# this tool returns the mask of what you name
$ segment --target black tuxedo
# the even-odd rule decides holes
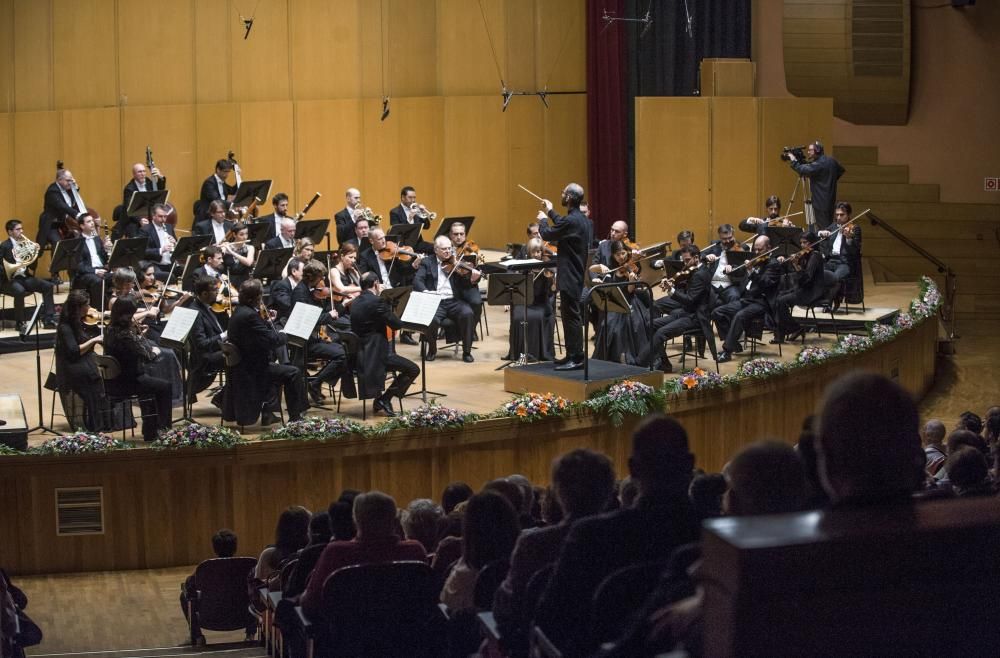
[[[111,273],[108,267],[108,255],[104,247],[102,239],[97,235],[90,238],[85,238],[77,257],[78,258],[72,285],[73,289],[87,289],[90,295],[91,305],[101,308],[102,282],[111,280]],[[105,269],[105,273],[102,277],[97,274],[93,265],[90,252],[87,246],[88,241],[95,245],[97,254],[101,264],[100,269]],[[104,286],[105,293],[110,292],[109,286]]]
[[[553,210],[548,211],[548,218],[539,221],[539,230],[542,240],[558,242],[559,252],[557,258],[557,285],[559,293],[567,357],[574,362],[582,362],[584,357],[581,299],[584,287],[586,262],[592,239],[593,228],[589,219],[577,208],[572,208],[566,216],[560,216]]]
[[[208,206],[212,201],[219,200],[228,205],[227,197],[236,193],[237,187],[223,181],[224,196],[220,196],[220,194],[215,175],[213,174],[204,180],[201,188],[199,201],[197,207],[196,221],[208,218]]]
[[[736,301],[740,298],[740,289],[744,281],[746,274],[746,268],[742,268],[728,275],[732,285],[728,287],[719,286],[715,288],[719,299],[723,303],[728,303]],[[706,255],[713,255],[721,259],[724,250],[720,242],[716,241],[700,253],[703,260]],[[720,260],[702,267],[708,267],[713,273],[720,267]],[[739,251],[747,251],[746,247],[740,246]]]
[[[657,361],[663,353],[664,344],[669,339],[700,327],[706,339],[711,342],[713,354],[715,350],[710,321],[710,310],[715,299],[714,290],[711,284],[712,275],[714,268],[703,263],[689,278],[686,287],[678,287],[671,296],[673,309],[665,316],[653,320],[654,335],[647,354],[641,355],[638,360],[643,366]]]
[[[59,240],[61,236],[58,231],[67,216],[78,218],[87,208],[78,208],[74,196],[70,193],[70,200],[68,204],[59,184],[53,181],[47,188],[44,197],[44,208],[40,219],[39,230],[35,240],[43,247]]]
[[[193,228],[192,235],[205,235],[214,236],[213,220],[211,219],[196,222]],[[228,233],[232,229],[234,222],[226,220],[223,224],[224,233]]]
[[[127,212],[129,203],[134,193],[138,191],[138,186],[134,178],[123,188],[123,210]],[[146,191],[162,191],[167,189],[167,181],[166,177],[161,177],[157,183],[156,190],[153,190],[152,178],[147,177],[146,184]]]
[[[802,257],[799,262],[800,270],[794,275],[796,286],[794,290],[783,294],[778,297],[775,310],[778,327],[776,338],[782,339],[784,335],[799,330],[799,325],[792,317],[792,307],[796,305],[807,307],[816,304],[825,299],[833,281],[833,273],[825,273],[823,257],[818,250],[814,249],[807,255]]]
[[[409,224],[406,218],[406,213],[402,205],[399,205],[390,210],[390,226],[400,224]],[[433,244],[420,238],[414,248],[415,251],[419,253],[433,254]],[[423,229],[430,229],[431,223],[429,218],[422,220],[415,218],[413,224],[422,224]]]
[[[160,268],[164,267],[160,265],[161,257],[161,245],[158,233],[154,224],[151,222],[142,228],[142,230],[148,238],[147,246],[145,252],[145,259],[159,265]],[[166,223],[162,226],[168,234],[176,240],[176,234],[172,225]]]
[[[753,319],[762,316],[775,306],[783,265],[773,260],[761,266],[754,268],[745,278],[741,288],[741,299],[718,306],[710,315],[717,325],[719,334],[724,340],[723,349],[730,352],[735,350],[748,322]]]
[[[436,353],[436,339],[439,325],[447,317],[455,323],[465,354],[471,354],[475,317],[475,313],[471,305],[466,300],[473,286],[471,279],[456,272],[450,279],[453,295],[452,299],[443,299],[439,306],[433,322],[430,326],[427,334],[430,344],[429,354]],[[437,256],[426,258],[421,264],[413,278],[413,290],[419,292],[437,292],[439,269]]]
[[[419,374],[419,367],[407,359],[389,350],[386,328],[399,329],[403,327],[398,318],[392,313],[389,303],[377,296],[370,289],[362,292],[353,302],[350,317],[352,331],[359,336],[361,344],[358,360],[360,393],[363,399],[379,397],[388,401],[393,397],[402,397]],[[386,370],[396,371],[396,377],[389,389],[385,389]]]
[[[280,235],[271,238],[264,243],[264,249],[277,249],[288,248],[283,245]],[[294,244],[294,238],[293,241]]]
[[[189,391],[192,395],[201,392],[214,381],[216,373],[224,366],[224,357],[222,351],[223,329],[212,309],[196,298],[189,303],[188,308],[197,311],[198,315],[189,334],[189,356],[190,360]]]
[[[14,297],[15,321],[20,323],[25,321],[24,312],[24,297],[29,293],[42,293],[43,303],[40,316],[42,320],[54,319],[53,285],[49,282],[32,275],[32,270],[28,271],[25,276],[17,276],[12,280],[8,280],[5,271],[0,270],[0,289],[3,293]],[[10,263],[16,263],[13,253],[13,246],[12,239],[5,239],[0,244],[0,259]]]
[[[270,307],[276,311],[278,322],[283,325],[287,320],[296,302],[310,303],[310,297],[308,288],[304,282],[300,281],[293,287],[291,281],[287,276],[271,284]]]
[[[335,214],[336,237],[338,244],[342,244],[355,236],[355,222],[350,212],[345,208]]]
[[[261,242],[267,242],[278,235],[279,231],[275,224],[275,212],[267,215],[262,216],[257,219],[256,223],[268,223],[268,228],[263,233],[261,237]]]
[[[818,246],[825,259],[825,269],[833,273],[835,280],[839,283],[851,275],[859,276],[861,268],[861,258],[862,240],[861,227],[854,224],[851,238],[841,237],[839,254],[833,254],[834,245],[838,234],[833,234],[822,242]]]
[[[398,260],[384,263],[390,279],[389,283],[394,287],[405,285],[403,282],[408,273],[411,279],[414,271],[410,261],[403,262]],[[378,279],[380,284],[386,284],[381,273],[379,266],[380,256],[372,249],[367,249],[359,254],[358,261],[358,267],[362,273],[373,272]]]

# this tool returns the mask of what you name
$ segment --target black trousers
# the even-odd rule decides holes
[[[767,309],[763,301],[749,300],[740,300],[738,301],[723,305],[715,309],[712,314],[712,318],[717,325],[720,337],[723,338],[723,349],[730,352],[735,350],[748,322],[754,318],[763,316]]]
[[[283,388],[289,420],[297,420],[307,408],[305,401],[303,386],[304,383],[300,369],[295,366],[275,363],[270,363],[268,367],[268,374],[272,385]]]
[[[103,279],[96,274],[92,274],[88,273],[79,275],[74,279],[72,289],[84,289],[88,291],[90,298],[90,305],[97,309],[102,309],[102,289],[105,295],[111,291],[111,286],[106,284],[102,287],[102,282],[106,280],[110,282],[110,274]]]
[[[9,295],[14,298],[15,319],[18,322],[24,322],[24,297],[31,293],[41,293],[43,300],[40,317],[43,320],[54,319],[53,286],[50,282],[36,277],[30,277],[18,277],[3,284],[2,289],[3,293]]]
[[[736,285],[731,285],[727,287],[713,287],[717,298],[720,304],[726,304],[740,300],[741,288]]]
[[[167,428],[172,424],[172,384],[169,380],[142,373],[136,380],[136,390],[140,396],[139,402],[142,413],[142,433],[144,440],[149,441],[155,440],[160,429]]]
[[[665,342],[669,339],[678,336],[699,326],[698,320],[695,314],[683,309],[676,309],[667,316],[653,320],[654,333],[649,348],[649,353],[640,355],[639,361],[641,365],[648,366],[663,354]]]
[[[572,292],[561,290],[559,292],[560,306],[566,351],[566,355],[572,362],[583,362],[584,355],[581,292]]]
[[[190,394],[196,394],[201,392],[210,386],[215,379],[218,372],[224,369],[224,354],[220,351],[210,352],[200,355],[201,360],[197,366],[192,365],[188,375],[189,379],[188,386]]]
[[[440,324],[446,317],[455,323],[462,343],[464,353],[471,353],[475,314],[469,304],[462,300],[455,298],[442,300],[435,315],[434,321],[429,327],[428,335],[430,339],[430,352],[436,352],[436,339]]]
[[[341,345],[337,342],[327,342],[319,340],[310,340],[308,347],[309,354],[320,358],[327,362],[316,376],[319,381],[332,383],[344,373],[346,366],[346,353]]]
[[[395,353],[390,353],[385,357],[386,369],[396,373],[393,384],[387,389],[381,397],[381,399],[388,401],[395,397],[403,397],[420,372],[419,367],[413,362]]]

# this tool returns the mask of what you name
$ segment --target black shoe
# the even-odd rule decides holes
[[[261,413],[260,422],[260,426],[268,426],[272,425],[278,421],[279,417],[269,411],[265,411]]]
[[[803,337],[806,332],[806,328],[799,328],[786,336],[786,341],[793,342]]]
[[[785,344],[785,336],[775,335],[775,337],[770,340],[768,344],[776,345]]]
[[[832,313],[831,308],[832,307],[828,304],[822,307],[821,312],[825,314],[830,314]]]
[[[565,357],[558,359],[553,360],[554,365],[559,366],[563,365],[571,361],[570,356]]]
[[[834,300],[832,307],[832,312],[838,312],[842,302],[842,299],[838,298],[838,299]]]
[[[49,318],[44,321],[42,325],[44,329],[57,329],[57,323],[54,318]]]
[[[391,401],[386,401],[380,398],[376,398],[373,402],[372,406],[373,410],[373,414],[381,413],[388,417],[395,417],[396,414],[392,408]]]
[[[673,372],[672,364],[669,359],[665,359],[662,363],[660,369],[664,373],[669,374]]]
[[[464,353],[462,358],[465,363],[470,363],[474,362],[474,358],[471,352],[468,352]]]
[[[739,354],[743,352],[744,351],[743,346],[743,345],[738,343],[734,349],[732,350],[732,354]]]
[[[436,349],[426,351],[425,360],[428,361],[434,361],[436,358],[437,353],[437,349],[435,348]]]
[[[307,384],[308,393],[310,398],[315,405],[320,405],[326,398],[322,391],[322,381],[313,379],[310,379]]]
[[[399,341],[403,344],[410,345],[417,345],[418,343],[413,337],[412,332],[401,332]]]
[[[582,361],[577,362],[571,360],[561,365],[557,365],[554,369],[556,371],[570,371],[583,369],[584,365]]]
[[[724,350],[724,351],[720,352],[717,358],[717,363],[723,363],[728,362],[732,360],[732,356],[730,352]]]

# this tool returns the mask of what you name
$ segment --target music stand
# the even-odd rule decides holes
[[[77,265],[79,252],[83,245],[83,238],[67,238],[56,242],[50,266],[50,274],[55,277],[59,272],[67,270],[75,270]]]
[[[421,390],[405,394],[403,397],[421,396],[423,403],[426,404],[428,393],[436,398],[448,396],[445,394],[428,390],[426,383],[426,350],[428,342],[427,334],[433,321],[427,324],[418,324],[402,320],[412,295],[412,289],[403,301],[401,298],[400,309],[397,315],[400,319],[404,330],[420,333],[423,339],[420,346],[420,352],[421,364],[420,368],[421,380]],[[440,302],[440,297],[431,295],[423,299],[432,299],[435,312]],[[419,296],[426,293],[418,293]],[[432,338],[436,340],[436,335]],[[424,311],[428,310],[425,306]]]
[[[772,248],[778,247],[774,253],[775,256],[788,256],[800,250],[799,240],[803,232],[801,228],[797,227],[774,227],[768,226],[764,234],[770,239]]]
[[[293,248],[281,248],[277,249],[266,249],[261,251],[258,259],[251,273],[251,278],[256,278],[262,280],[276,280],[282,277],[282,271],[292,256],[293,252]]]
[[[190,255],[199,255],[202,250],[211,245],[214,240],[214,236],[210,235],[195,235],[191,236],[185,236],[178,239],[173,252],[173,260],[176,262],[186,261]],[[182,281],[184,280],[182,275]]]
[[[261,248],[261,245],[266,241],[269,228],[274,225],[271,221],[257,221],[246,224],[248,231],[248,241],[258,252]]]
[[[160,191],[133,192],[128,204],[126,212],[126,216],[147,218],[151,216],[152,207],[157,204],[166,204],[169,197],[169,190],[158,190]]]
[[[272,180],[258,180],[256,181],[242,181],[235,194],[232,204],[233,207],[248,207],[254,198],[258,199],[258,203],[263,203],[270,195],[270,189],[272,185]]]
[[[494,369],[500,370],[510,366],[519,365],[525,365],[538,359],[528,355],[527,318],[527,309],[529,305],[534,303],[534,288],[531,276],[531,270],[525,270],[520,273],[510,273],[494,274],[489,277],[487,300],[487,304],[497,306],[508,306],[512,308],[518,305],[522,307],[522,316],[521,325],[523,342],[521,352],[518,358],[511,360]]]
[[[136,272],[140,271],[140,261],[144,259],[146,247],[148,242],[148,236],[133,238],[124,238],[117,240],[114,244],[111,255],[109,257],[107,266],[110,271],[121,267],[130,267]]]
[[[749,251],[725,251],[727,262],[731,268],[735,269],[743,265],[752,255]]]
[[[301,220],[296,224],[295,239],[300,239],[307,237],[312,241],[314,245],[317,245],[327,237],[330,219],[311,219],[309,220]],[[327,245],[328,250],[330,245]]]
[[[471,233],[471,229],[475,220],[475,216],[460,216],[456,217],[447,217],[442,219],[433,238],[441,236],[450,236],[450,232],[451,226],[455,223],[462,223],[465,227],[467,240]]]
[[[591,302],[603,315],[605,326],[602,336],[602,352],[607,360],[612,361],[607,352],[607,342],[608,338],[607,323],[607,313],[619,313],[627,315],[631,313],[631,305],[624,296],[623,289],[619,287],[605,288],[596,288],[591,290]]]
[[[397,307],[405,307],[412,291],[412,286],[399,286],[401,287],[383,288],[379,296],[388,302],[394,315],[400,316],[402,312],[396,313]]]
[[[420,239],[421,224],[416,223],[414,224],[400,224],[392,225],[386,235],[387,239],[397,243],[397,245],[415,248]]]
[[[44,424],[43,402],[41,372],[40,341],[39,330],[41,305],[36,305],[33,313],[20,336],[22,340],[33,332],[35,336],[36,368],[36,385],[38,405],[38,425],[27,430],[26,434],[41,430],[44,433],[48,433],[58,435],[58,433]]]

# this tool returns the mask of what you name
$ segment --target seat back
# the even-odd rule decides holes
[[[507,575],[510,566],[508,560],[503,559],[494,561],[486,565],[479,571],[474,589],[474,605],[479,610],[491,610],[495,593]]]
[[[115,379],[121,375],[121,368],[119,363],[116,358],[110,355],[98,354],[95,353],[94,356],[96,365],[99,373],[103,381],[108,382]]]
[[[243,358],[238,347],[232,343],[227,341],[222,343],[221,348],[225,362],[226,367],[231,368],[239,364]]]
[[[323,587],[323,618],[332,621],[330,632],[330,647],[345,655],[383,655],[388,656],[421,655],[419,651],[427,650],[427,655],[435,655],[435,649],[445,637],[444,621],[438,608],[433,573],[427,563],[416,561],[393,562],[356,565],[341,568],[329,576]]]
[[[247,589],[247,575],[256,566],[256,559],[250,557],[211,558],[199,564],[194,574],[194,584],[200,594],[197,605],[198,623],[201,628],[218,631],[243,629],[247,627],[250,601]]]
[[[655,561],[634,565],[617,570],[606,577],[599,585],[592,600],[590,615],[590,630],[593,646],[598,646],[604,642],[613,640],[622,634],[632,616],[643,607],[643,603],[659,582],[662,573],[668,564],[664,561]]]
[[[860,270],[858,271],[852,271],[842,282],[842,290],[845,300],[849,304],[863,304],[864,300],[864,279]]]

